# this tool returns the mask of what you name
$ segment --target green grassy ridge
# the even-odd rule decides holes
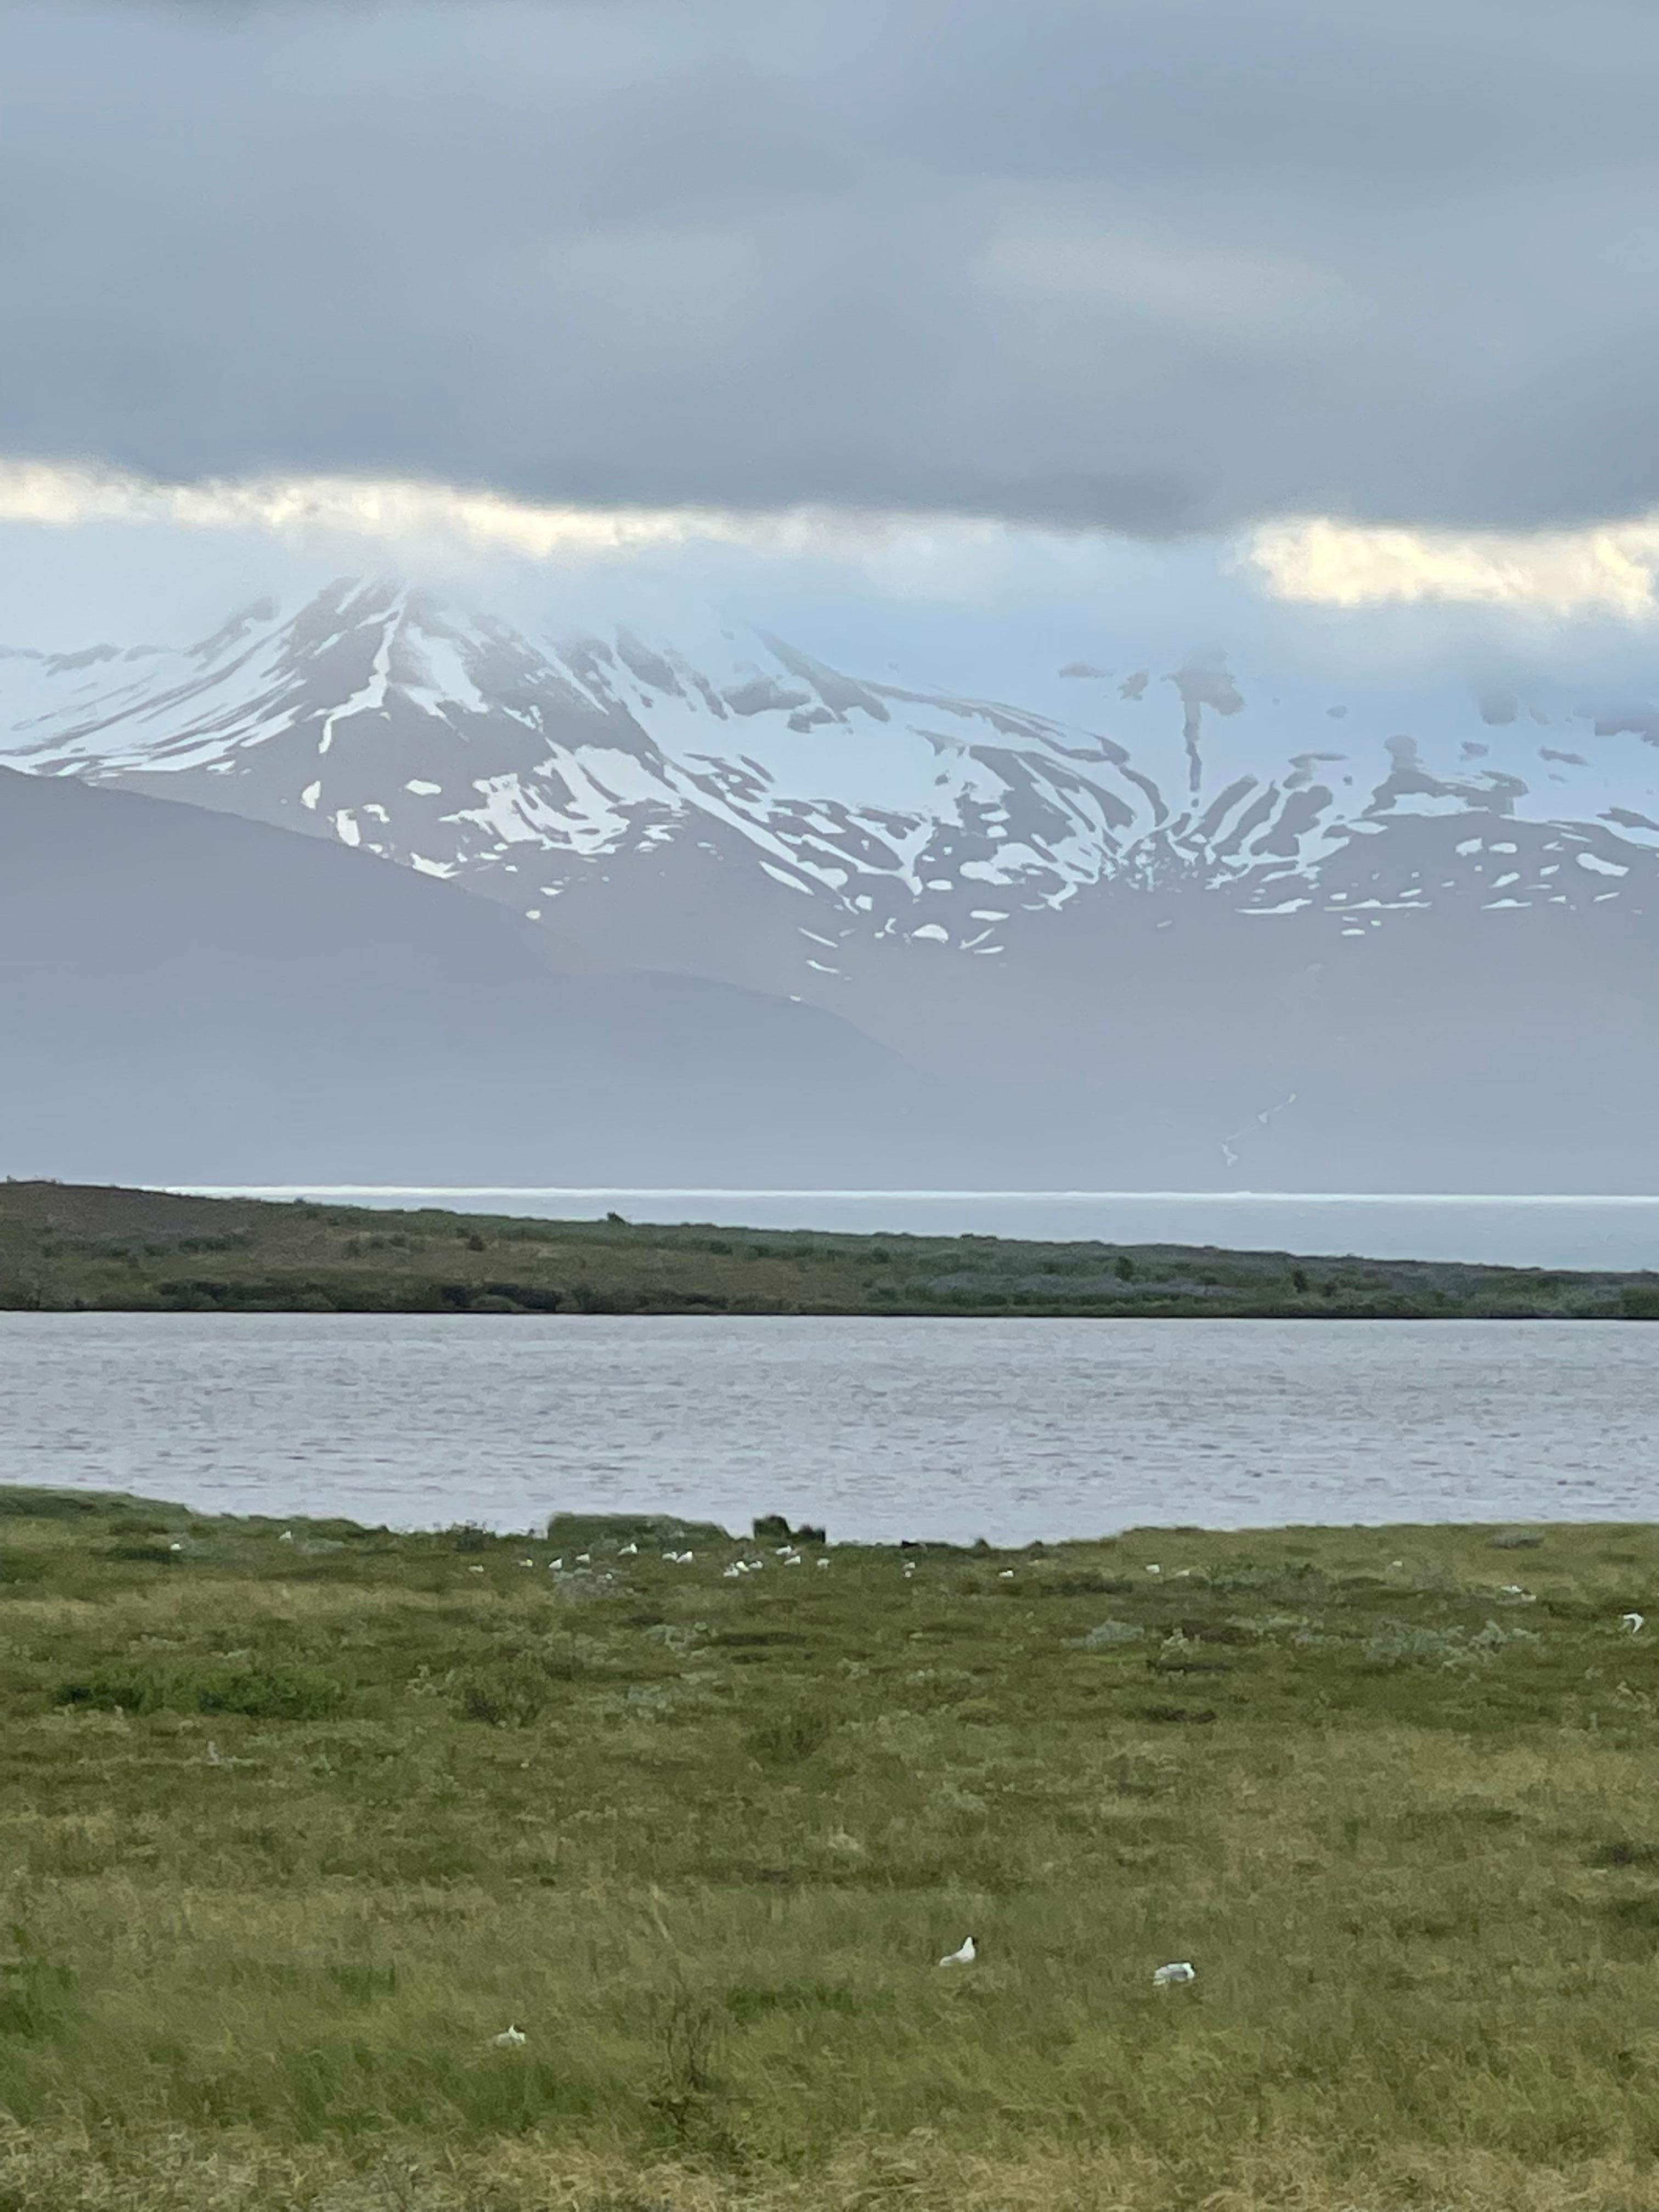
[[[1659,1318],[1659,1274],[1341,1259],[1180,1246],[730,1228],[557,1221],[422,1209],[397,1212],[324,1203],[200,1198],[113,1188],[9,1182],[0,1186],[0,1310],[396,1313],[952,1315],[1162,1318]]]
[[[1145,1530],[1091,1544],[890,1547],[739,1540],[707,1524],[568,1517],[533,1536],[205,1516],[147,1500],[0,1490],[0,2203],[495,2212],[1078,2207],[1644,2208],[1659,2203],[1659,1528]],[[1154,1991],[1152,1968],[1186,1957],[1200,1969],[1190,1991]],[[965,1972],[933,1963],[972,1929],[982,1957]]]

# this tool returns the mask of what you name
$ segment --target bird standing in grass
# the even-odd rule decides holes
[[[1195,1969],[1192,1963],[1182,1961],[1164,1965],[1154,1972],[1152,1980],[1155,1986],[1162,1987],[1192,1984],[1196,1978]]]
[[[969,1935],[957,1950],[940,1959],[938,1964],[941,1966],[972,1964],[978,1955],[975,1936]]]
[[[527,2039],[526,2035],[514,2024],[509,2024],[508,2027],[493,2039],[495,2046],[500,2048],[515,2048],[524,2045]]]
[[[1644,1626],[1644,1616],[1638,1612],[1632,1611],[1622,1616],[1620,1626],[1627,1632],[1632,1635],[1638,1634]]]

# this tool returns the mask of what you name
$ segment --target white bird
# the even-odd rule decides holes
[[[591,1553],[585,1553],[575,1556],[577,1565],[591,1565]]]
[[[1155,1563],[1146,1565],[1146,1571],[1150,1575],[1160,1575],[1162,1571],[1160,1565]]]
[[[295,1541],[294,1532],[290,1529],[286,1529],[280,1535],[278,1540],[284,1543],[291,1543]]]
[[[782,1564],[787,1567],[799,1567],[803,1564],[801,1557],[798,1554],[793,1554],[785,1558]]]
[[[1620,1625],[1631,1635],[1638,1634],[1644,1626],[1644,1617],[1641,1613],[1632,1611],[1622,1616]]]
[[[526,2035],[514,2024],[509,2024],[508,2027],[493,2039],[495,2046],[500,2048],[515,2048],[524,2045],[527,2039]]]
[[[549,1565],[550,1571],[562,1571],[564,1563],[562,1556],[550,1561]]]
[[[485,1571],[483,1565],[476,1564],[470,1566],[469,1571],[475,1574],[483,1574]]]
[[[827,1571],[830,1564],[829,1558],[821,1557],[815,1562],[817,1568],[820,1571]]]
[[[974,1962],[977,1955],[975,1939],[969,1934],[957,1950],[940,1959],[939,1964],[941,1967],[961,1964],[969,1964]]]
[[[534,1565],[533,1559],[526,1557],[520,1559],[518,1563],[519,1566],[526,1569],[533,1568]]]
[[[638,1548],[637,1542],[632,1541],[621,1547],[619,1556],[630,1557],[637,1554]]]
[[[1189,1962],[1173,1962],[1161,1966],[1155,1971],[1152,1977],[1153,1985],[1160,1987],[1190,1984],[1196,1979],[1195,1967]]]
[[[1000,1571],[999,1576],[999,1579],[1015,1579],[1014,1571],[1011,1569]]]
[[[775,1556],[781,1558],[787,1557],[792,1549],[792,1546],[786,1544],[775,1548]]]
[[[690,1564],[694,1562],[694,1553],[690,1549],[678,1554],[677,1558],[677,1564]]]
[[[206,1762],[215,1766],[223,1764],[216,1741],[210,1739],[206,1747]]]
[[[176,1540],[170,1543],[169,1551],[173,1553],[182,1553],[183,1547],[181,1542]]]

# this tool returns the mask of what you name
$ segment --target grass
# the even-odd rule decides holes
[[[620,1314],[870,1314],[1130,1317],[1516,1318],[1659,1319],[1659,1273],[1544,1270],[1107,1243],[851,1234],[589,1222],[192,1197],[152,1191],[9,1181],[0,1185],[0,1310]]]
[[[1018,1552],[803,1546],[801,1566],[706,1528],[568,1521],[537,1539],[205,1518],[143,1501],[0,1490],[0,2208],[574,2212],[1111,2212],[1659,2208],[1659,1668],[1655,1634],[1620,1629],[1659,1579],[1659,1530],[1630,1528],[1166,1532]],[[1189,1957],[1194,1986],[1154,1991],[1153,1967]],[[934,1965],[971,1929],[981,1959],[967,1971]]]

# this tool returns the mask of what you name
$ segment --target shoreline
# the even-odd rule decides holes
[[[1659,1511],[1647,1518],[1610,1516],[1507,1521],[1494,1518],[1215,1523],[1139,1522],[1116,1530],[1005,1541],[974,1538],[836,1536],[829,1522],[794,1522],[781,1512],[752,1516],[750,1534],[697,1514],[663,1508],[556,1510],[515,1528],[473,1522],[394,1523],[300,1510],[222,1511],[154,1492],[46,1485],[0,1479],[0,1522],[37,1517],[66,1523],[100,1516],[198,1524],[203,1531],[262,1542],[288,1531],[302,1547],[308,1531],[325,1551],[344,1543],[439,1545],[459,1541],[462,1549],[542,1546],[556,1553],[580,1545],[611,1549],[652,1537],[741,1553],[765,1544],[860,1558],[922,1557],[965,1563],[1160,1549],[1176,1555],[1198,1547],[1381,1546],[1412,1540],[1517,1552],[1539,1551],[1553,1540],[1654,1539],[1656,1572],[1659,1572]],[[0,1589],[3,1588],[3,1547],[0,1545]]]

